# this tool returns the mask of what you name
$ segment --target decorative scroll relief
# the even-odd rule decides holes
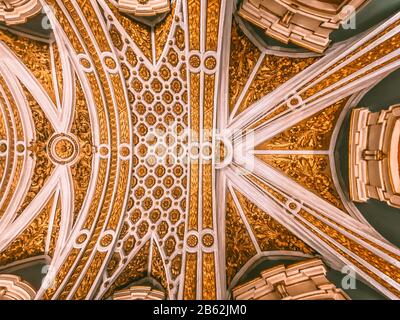
[[[226,282],[228,287],[230,287],[247,262],[255,256],[263,252],[273,251],[298,252],[314,255],[315,251],[274,219],[266,212],[262,210],[234,187],[229,187],[226,198],[225,229]]]
[[[0,300],[33,300],[36,294],[35,289],[31,285],[24,281],[19,277],[15,275],[4,274],[0,274]]]
[[[31,222],[27,228],[13,241],[9,244],[8,248],[0,252],[0,265],[5,266],[13,262],[44,255],[46,252],[46,238],[51,227],[50,224],[50,218],[53,214],[52,209],[54,205],[54,197],[51,197],[44,207],[40,212],[35,220]]]
[[[382,292],[392,298],[397,298],[399,294],[398,287],[398,257],[396,248],[388,246],[377,238],[363,232],[364,226],[344,214],[338,215],[326,205],[326,202],[322,202],[318,214],[310,209],[318,206],[318,200],[300,195],[305,189],[297,191],[298,187],[293,185],[283,176],[270,171],[268,180],[267,188],[263,188],[274,197],[274,201],[287,213],[295,218],[297,229],[296,233],[300,231],[302,239],[310,239],[314,236],[321,252],[321,244],[330,246],[325,248],[323,255],[327,254],[326,249],[333,250],[333,258],[341,265],[345,263],[354,265],[358,273]],[[261,208],[276,213],[278,218],[284,219],[286,215],[281,216],[272,206],[264,205],[270,200],[249,185],[244,185],[242,190],[248,197],[252,197]],[[267,191],[272,187],[275,192]],[[322,220],[329,221],[326,225]],[[306,233],[312,231],[312,236]],[[382,276],[381,271],[387,276]]]
[[[349,145],[350,156],[349,159],[349,175],[350,195],[352,200],[358,202],[365,202],[372,198],[378,200],[385,201],[390,205],[396,207],[400,207],[400,174],[399,165],[400,157],[399,152],[400,130],[400,105],[395,105],[386,110],[372,114],[368,109],[356,109],[352,111]]]
[[[239,192],[235,192],[235,196],[242,211],[251,228],[250,232],[254,233],[261,250],[265,252],[268,251],[292,251],[315,255],[316,253],[313,249],[292,233],[286,228],[275,220],[269,214],[258,207],[246,197]]]
[[[350,299],[343,290],[339,289],[326,278],[327,269],[321,260],[316,259],[301,262],[288,266],[280,265],[262,272],[260,277],[246,283],[233,289],[233,298],[236,300],[348,300]]]
[[[245,264],[249,260],[257,253],[256,249],[248,231],[240,215],[239,210],[234,201],[234,194],[230,191],[227,195],[226,206],[226,223],[225,227],[226,249],[226,280],[228,285],[230,284],[235,275]]]
[[[299,122],[268,140],[257,145],[256,150],[253,151],[256,156],[263,161],[273,167],[282,171],[294,180],[308,189],[312,191],[338,208],[343,210],[344,207],[333,182],[332,173],[329,164],[330,160],[328,152],[330,145],[332,134],[340,114],[349,99],[343,99],[313,115]]]
[[[283,172],[295,181],[303,186],[307,189],[312,191],[338,208],[343,209],[343,205],[333,183],[331,170],[329,164],[329,157],[326,155],[310,155],[304,154],[300,155],[296,154],[290,155],[264,155],[260,154],[256,156],[269,165]]]
[[[313,72],[305,72],[303,77],[299,82],[291,84],[283,90],[277,89],[275,94],[280,97],[274,102],[274,107],[268,109],[268,113],[262,117],[268,97],[263,98],[250,110],[245,112],[240,125],[244,126],[243,122],[252,130],[264,130],[263,135],[267,134],[266,124],[271,122],[271,115],[278,112],[286,114],[280,121],[284,122],[285,116],[290,117],[300,113],[313,110],[318,111],[325,106],[327,99],[336,100],[357,92],[371,84],[371,82],[376,81],[386,72],[395,70],[400,62],[396,53],[399,48],[399,35],[398,31],[399,15],[396,15],[377,27],[374,33],[370,33],[360,39],[358,39],[346,50],[336,50],[325,57],[314,67]],[[236,128],[239,124],[234,124]]]
[[[260,58],[261,60],[255,74],[248,81],[248,87],[244,95],[240,97],[234,111],[231,116],[235,117],[248,110],[256,103],[264,97],[278,89],[282,85],[320,59],[315,57],[301,58],[297,58],[273,55],[269,54],[262,54]],[[238,75],[243,71],[239,70],[245,66],[241,59],[235,63],[239,66],[236,71],[236,74],[231,74],[231,81],[237,78]],[[245,58],[249,59],[246,53]]]
[[[90,91],[83,92],[80,76],[72,71],[67,59],[63,41],[46,43],[19,34],[15,35],[10,32],[0,32],[2,63],[0,74],[6,81],[0,80],[0,86],[8,99],[8,103],[1,103],[2,111],[7,113],[6,108],[12,105],[14,117],[21,111],[21,119],[8,124],[9,132],[19,132],[21,123],[27,136],[24,141],[20,138],[13,144],[8,142],[7,151],[10,155],[16,154],[28,163],[14,171],[11,166],[6,169],[8,173],[14,172],[22,176],[21,181],[14,179],[10,194],[1,193],[2,199],[0,214],[3,218],[0,225],[1,233],[0,265],[4,266],[12,262],[41,255],[49,255],[57,260],[60,247],[79,214],[92,176],[92,162],[90,157],[95,150],[92,140],[92,129],[88,112]],[[71,214],[74,209],[74,220]]]
[[[344,107],[348,99],[344,99],[326,108],[320,112],[306,119],[287,129],[271,139],[262,143],[255,148],[258,150],[329,150],[332,134],[340,114]]]
[[[12,25],[26,23],[27,19],[37,14],[42,10],[42,6],[39,0],[4,0],[0,2],[0,22],[4,22],[8,25]]]
[[[307,2],[302,0],[244,0],[239,11],[240,16],[264,30],[266,34],[286,44],[291,42],[313,51],[321,53],[327,48],[330,42],[329,36],[331,32],[335,30],[365,4],[369,1],[367,0],[345,0],[332,2],[322,1],[314,1],[311,5]]]
[[[52,74],[51,58],[50,57],[52,50],[59,51],[56,43],[49,44],[41,41],[35,40],[20,34],[17,35],[6,30],[0,30],[0,40],[4,42],[21,61],[28,68],[43,87],[54,103],[56,102],[55,95],[55,89]],[[56,75],[61,76],[61,70],[58,70]]]
[[[49,225],[52,202],[47,203],[54,191],[45,186],[54,172],[54,166],[51,162],[47,150],[47,141],[53,135],[54,131],[47,112],[53,113],[56,109],[53,103],[54,94],[49,57],[52,46],[20,35],[16,36],[9,32],[1,31],[0,36],[1,41],[0,46],[2,61],[0,68],[0,109],[6,116],[8,139],[4,146],[4,151],[7,155],[8,160],[5,178],[1,180],[0,201],[1,232],[0,241],[0,265],[5,265],[14,261],[45,253],[45,241]],[[39,102],[47,101],[47,110],[43,110]],[[45,193],[42,197],[37,195]]]
[[[167,12],[170,10],[170,0],[118,0],[118,7],[121,12],[132,14],[136,16],[155,16],[155,15]]]
[[[231,50],[229,70],[229,88],[230,108],[230,112],[232,112],[236,103],[246,84],[259,59],[261,52],[242,31],[236,22],[232,23],[231,40]],[[246,57],[246,59],[242,58]]]

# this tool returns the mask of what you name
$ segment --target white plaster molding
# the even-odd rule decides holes
[[[366,4],[369,0],[345,0],[340,3],[335,4],[319,1],[314,1],[310,4],[300,0],[244,0],[239,9],[238,14],[245,19],[264,30],[267,35],[280,41],[286,44],[291,42],[308,49],[319,53],[324,52],[330,43],[329,35],[334,30],[339,29],[340,25]]]
[[[131,14],[137,16],[153,16],[167,12],[170,10],[170,0],[118,0],[118,7],[120,11]]]
[[[35,293],[35,289],[31,285],[24,281],[19,277],[15,275],[5,274],[0,274],[0,300],[33,300]]]
[[[148,286],[132,286],[130,288],[116,292],[112,297],[113,300],[165,300],[165,295],[162,291],[156,290]]]
[[[238,300],[350,300],[345,292],[338,288],[326,278],[327,269],[321,260],[317,259],[312,259],[295,263],[288,266],[281,265],[262,271],[261,276],[244,284],[240,285],[232,290],[233,299]]]
[[[248,260],[242,267],[232,280],[230,285],[228,289],[228,297],[230,298],[232,289],[237,286],[238,283],[244,274],[246,274],[253,265],[262,259],[265,258],[272,261],[287,260],[300,261],[314,258],[314,256],[305,254],[301,252],[295,251],[264,251],[259,253]]]
[[[400,115],[400,105],[395,105],[386,110],[373,113],[365,108],[354,109],[352,113],[350,126],[349,167],[350,196],[353,201],[360,202],[365,202],[371,198],[387,202],[390,206],[400,207],[400,196],[399,155]]]
[[[40,12],[42,8],[40,0],[5,0],[0,2],[0,21],[4,22],[8,25],[12,25],[21,24],[25,23],[28,19],[36,15]]]
[[[353,54],[358,48],[370,40],[389,26],[397,21],[400,17],[400,12],[366,34],[363,34],[361,38],[357,37],[352,44],[348,46],[344,51],[342,46],[331,52],[305,70],[282,85],[278,89],[261,99],[234,119],[229,128],[233,131],[245,127],[261,118],[285,102],[290,97],[290,93],[299,95],[336,71],[349,65],[356,59],[400,31],[400,26],[394,28],[379,38],[374,40],[362,49]],[[381,58],[379,63],[386,65],[372,72],[367,72],[373,65],[377,65],[376,61],[364,67],[356,73],[352,74],[348,77],[344,78],[303,102],[300,106],[300,109],[305,107],[308,109],[321,103],[325,100],[325,102],[332,101],[359,91],[369,86],[383,75],[395,70],[399,67],[399,62],[395,61],[389,64],[385,64],[399,53],[396,51]],[[329,90],[333,91],[328,94],[322,95]],[[311,103],[307,100],[311,99],[317,99]],[[351,58],[343,59],[351,54]],[[345,85],[340,85],[344,82],[349,82]],[[299,108],[294,108],[292,112]],[[361,77],[355,78],[361,74]],[[335,67],[332,66],[337,63]]]
[[[397,261],[389,256],[384,252],[362,240],[357,236],[361,236],[386,249],[397,255],[400,250],[374,236],[369,233],[369,227],[359,222],[310,192],[301,187],[289,178],[271,168],[256,159],[253,173],[257,174],[264,178],[268,185],[283,189],[285,196],[293,200],[306,207],[307,211],[313,213],[313,208],[324,215],[330,217],[333,221],[337,221],[338,225],[332,224],[329,220],[323,219],[325,223],[359,243],[390,263],[396,265]],[[330,247],[320,242],[317,238],[297,222],[291,215],[294,214],[313,229],[315,228],[294,212],[286,212],[287,208],[281,208],[274,202],[266,197],[261,195],[252,187],[242,179],[238,180],[233,174],[230,177],[232,181],[237,180],[237,184],[242,192],[250,199],[262,209],[266,211],[277,220],[323,255],[327,260],[332,261],[339,259],[342,265],[351,264],[347,259],[339,255]],[[335,242],[338,247],[367,268],[373,269],[376,274],[392,285],[397,286],[397,284],[392,280],[371,266],[362,259],[328,237],[330,242]],[[367,275],[362,270],[357,269],[361,277],[365,279],[386,295],[393,298],[396,297],[384,287]],[[343,229],[337,226],[343,226],[355,233],[357,237]],[[327,235],[318,230],[315,231],[322,237],[327,237]],[[322,219],[320,215],[317,219]]]

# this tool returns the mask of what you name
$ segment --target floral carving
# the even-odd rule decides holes
[[[295,181],[303,186],[307,189],[312,191],[338,208],[343,208],[343,206],[335,188],[331,176],[328,156],[324,155],[256,155],[268,164],[280,170]]]
[[[259,150],[328,150],[330,145],[331,137],[338,118],[348,99],[344,99],[332,105],[315,115],[301,122],[276,136],[272,139],[261,144],[255,149]]]

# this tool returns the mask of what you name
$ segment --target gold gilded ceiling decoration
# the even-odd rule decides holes
[[[238,25],[234,22],[232,28],[232,35],[231,48],[232,52],[229,71],[230,71],[230,110],[232,118],[238,115],[265,96],[318,60],[318,57],[295,58],[265,53],[261,53],[259,49],[243,34]],[[246,59],[241,58],[246,56]],[[243,90],[247,87],[246,91]]]
[[[155,279],[168,299],[228,299],[240,279],[258,259],[272,255],[306,259],[317,256],[336,268],[353,265],[359,276],[390,298],[400,298],[399,250],[381,238],[349,204],[340,188],[334,166],[334,150],[338,128],[346,111],[357,103],[356,96],[399,67],[399,14],[374,29],[323,55],[272,50],[263,46],[237,15],[236,1],[208,0],[174,0],[165,13],[145,23],[120,11],[122,1],[49,1],[41,1],[53,30],[54,40],[45,40],[0,28],[0,272],[35,259],[49,259],[50,267],[34,299],[102,299],[136,294],[134,282],[147,278]],[[162,296],[148,288],[140,294]],[[136,1],[125,1],[126,5],[135,6]]]
[[[329,154],[327,154],[330,148],[332,135],[338,119],[349,99],[343,99],[310,117],[293,126],[269,140],[264,142],[257,146],[254,154],[261,160],[271,166],[278,169],[309,190],[315,193],[335,206],[345,211],[343,204],[336,190],[332,177],[332,168],[330,168]],[[282,154],[278,153],[281,149]]]
[[[329,150],[332,134],[340,114],[344,107],[348,99],[344,99],[326,108],[315,115],[302,121],[286,130],[273,138],[257,146],[256,150]]]

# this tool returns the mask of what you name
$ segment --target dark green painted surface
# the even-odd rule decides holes
[[[400,248],[400,209],[389,207],[386,203],[374,200],[370,200],[366,203],[356,203],[357,207],[370,224],[382,235],[389,241]],[[360,107],[368,107],[371,111],[375,112],[386,109],[392,105],[400,103],[400,70],[397,70],[382,81],[365,95],[358,105]],[[339,177],[341,178],[342,187],[349,198],[348,173],[348,145],[349,137],[350,111],[346,117],[339,134],[335,154],[335,159]]]
[[[362,10],[357,13],[356,18],[356,29],[348,29],[346,30],[342,28],[336,31],[332,32],[331,38],[334,43],[348,39],[371,28],[389,18],[395,14],[400,10],[400,0],[371,0]]]
[[[356,18],[355,29],[345,29],[341,27],[337,30],[332,32],[330,36],[332,44],[346,40],[375,26],[389,18],[400,11],[400,0],[371,0],[362,10],[357,13]],[[254,30],[268,45],[295,49],[300,47],[290,43],[286,45],[266,35],[263,30],[248,24],[250,28],[253,28]]]
[[[46,274],[47,270],[46,264],[43,262],[39,262],[27,267],[23,267],[17,270],[11,271],[9,272],[5,271],[4,273],[14,274],[15,275],[20,276],[23,280],[28,282],[29,283],[37,290],[40,288],[42,281]]]
[[[25,32],[34,36],[37,36],[46,38],[50,38],[51,34],[52,34],[52,30],[50,26],[49,21],[45,15],[41,13],[40,13],[36,15],[27,20],[28,21],[24,24],[20,25],[15,25],[8,28],[18,31]],[[5,24],[0,22],[0,26],[5,26]]]
[[[339,288],[342,288],[346,293],[352,300],[387,300],[384,296],[373,289],[360,280],[355,280],[355,289],[343,289],[342,285],[343,277],[347,275],[333,269],[329,269],[327,273],[327,278]]]

